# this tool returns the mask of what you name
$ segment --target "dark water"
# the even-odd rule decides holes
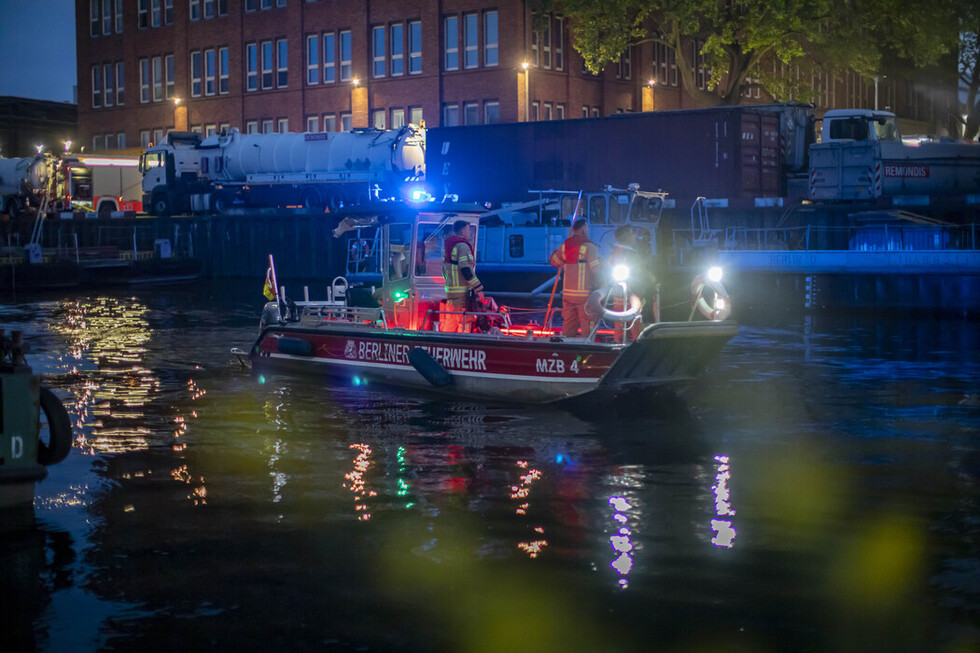
[[[26,330],[32,365],[65,401],[75,422],[75,450],[38,488],[32,516],[5,514],[0,557],[1,651],[319,651],[979,651],[980,604],[980,325],[968,321],[870,315],[743,317],[743,330],[686,400],[657,411],[646,405],[608,415],[440,401],[367,387],[329,388],[287,378],[258,383],[228,352],[233,345],[247,348],[256,332],[260,282],[3,302],[0,325]]]

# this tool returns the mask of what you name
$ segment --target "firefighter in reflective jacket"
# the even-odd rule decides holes
[[[457,220],[453,225],[453,234],[445,239],[444,248],[443,274],[445,281],[446,300],[448,312],[441,317],[441,331],[450,332],[463,332],[466,322],[462,314],[466,309],[467,292],[472,290],[478,300],[483,301],[483,286],[475,273],[475,259],[472,246],[468,238],[470,225],[465,220]]]
[[[550,264],[555,267],[563,266],[562,318],[563,320],[562,335],[566,337],[577,337],[580,326],[583,331],[582,336],[587,336],[591,333],[595,318],[587,315],[586,306],[590,293],[597,288],[596,284],[601,263],[598,248],[588,237],[588,226],[586,220],[580,218],[573,223],[572,235],[557,249],[551,255],[549,259]]]

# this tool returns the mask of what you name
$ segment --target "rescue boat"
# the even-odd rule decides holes
[[[281,372],[310,375],[352,385],[374,384],[431,391],[454,397],[541,405],[585,397],[612,397],[637,389],[681,390],[704,372],[724,345],[737,333],[737,325],[728,318],[731,304],[719,281],[695,280],[690,321],[649,323],[634,339],[629,327],[642,310],[638,302],[624,302],[625,310],[610,309],[614,297],[628,297],[628,274],[621,271],[621,280],[609,288],[594,293],[590,301],[594,314],[601,315],[590,335],[565,338],[551,320],[561,310],[499,306],[491,299],[465,312],[466,332],[449,334],[438,329],[446,313],[442,242],[457,219],[478,227],[482,207],[428,203],[418,205],[396,205],[347,217],[333,233],[376,224],[380,233],[382,280],[377,306],[354,306],[346,277],[336,277],[327,290],[326,300],[311,301],[305,288],[303,301],[290,300],[276,282],[274,261],[270,255],[269,282],[275,298],[264,307],[259,336],[247,354],[256,373]]]

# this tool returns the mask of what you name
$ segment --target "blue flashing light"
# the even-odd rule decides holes
[[[418,202],[428,201],[431,197],[431,195],[423,189],[418,188],[414,189],[410,192],[410,197],[411,201]]]
[[[265,384],[266,380],[265,376],[264,375],[260,375],[259,374],[258,379],[259,384]]]

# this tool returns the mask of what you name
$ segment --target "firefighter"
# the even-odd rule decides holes
[[[563,244],[550,255],[549,262],[554,267],[563,266],[564,281],[562,297],[562,335],[566,337],[577,337],[580,326],[584,337],[591,333],[595,318],[589,316],[586,310],[586,304],[591,292],[596,289],[601,261],[596,244],[588,238],[588,223],[583,217],[573,223],[572,234]]]
[[[471,290],[482,303],[484,298],[483,287],[475,272],[475,258],[473,248],[467,237],[470,231],[470,226],[465,220],[458,220],[453,223],[453,234],[445,239],[444,248],[443,275],[445,280],[447,311],[442,317],[440,330],[446,332],[464,332],[466,324],[463,313],[467,307],[467,294]]]

